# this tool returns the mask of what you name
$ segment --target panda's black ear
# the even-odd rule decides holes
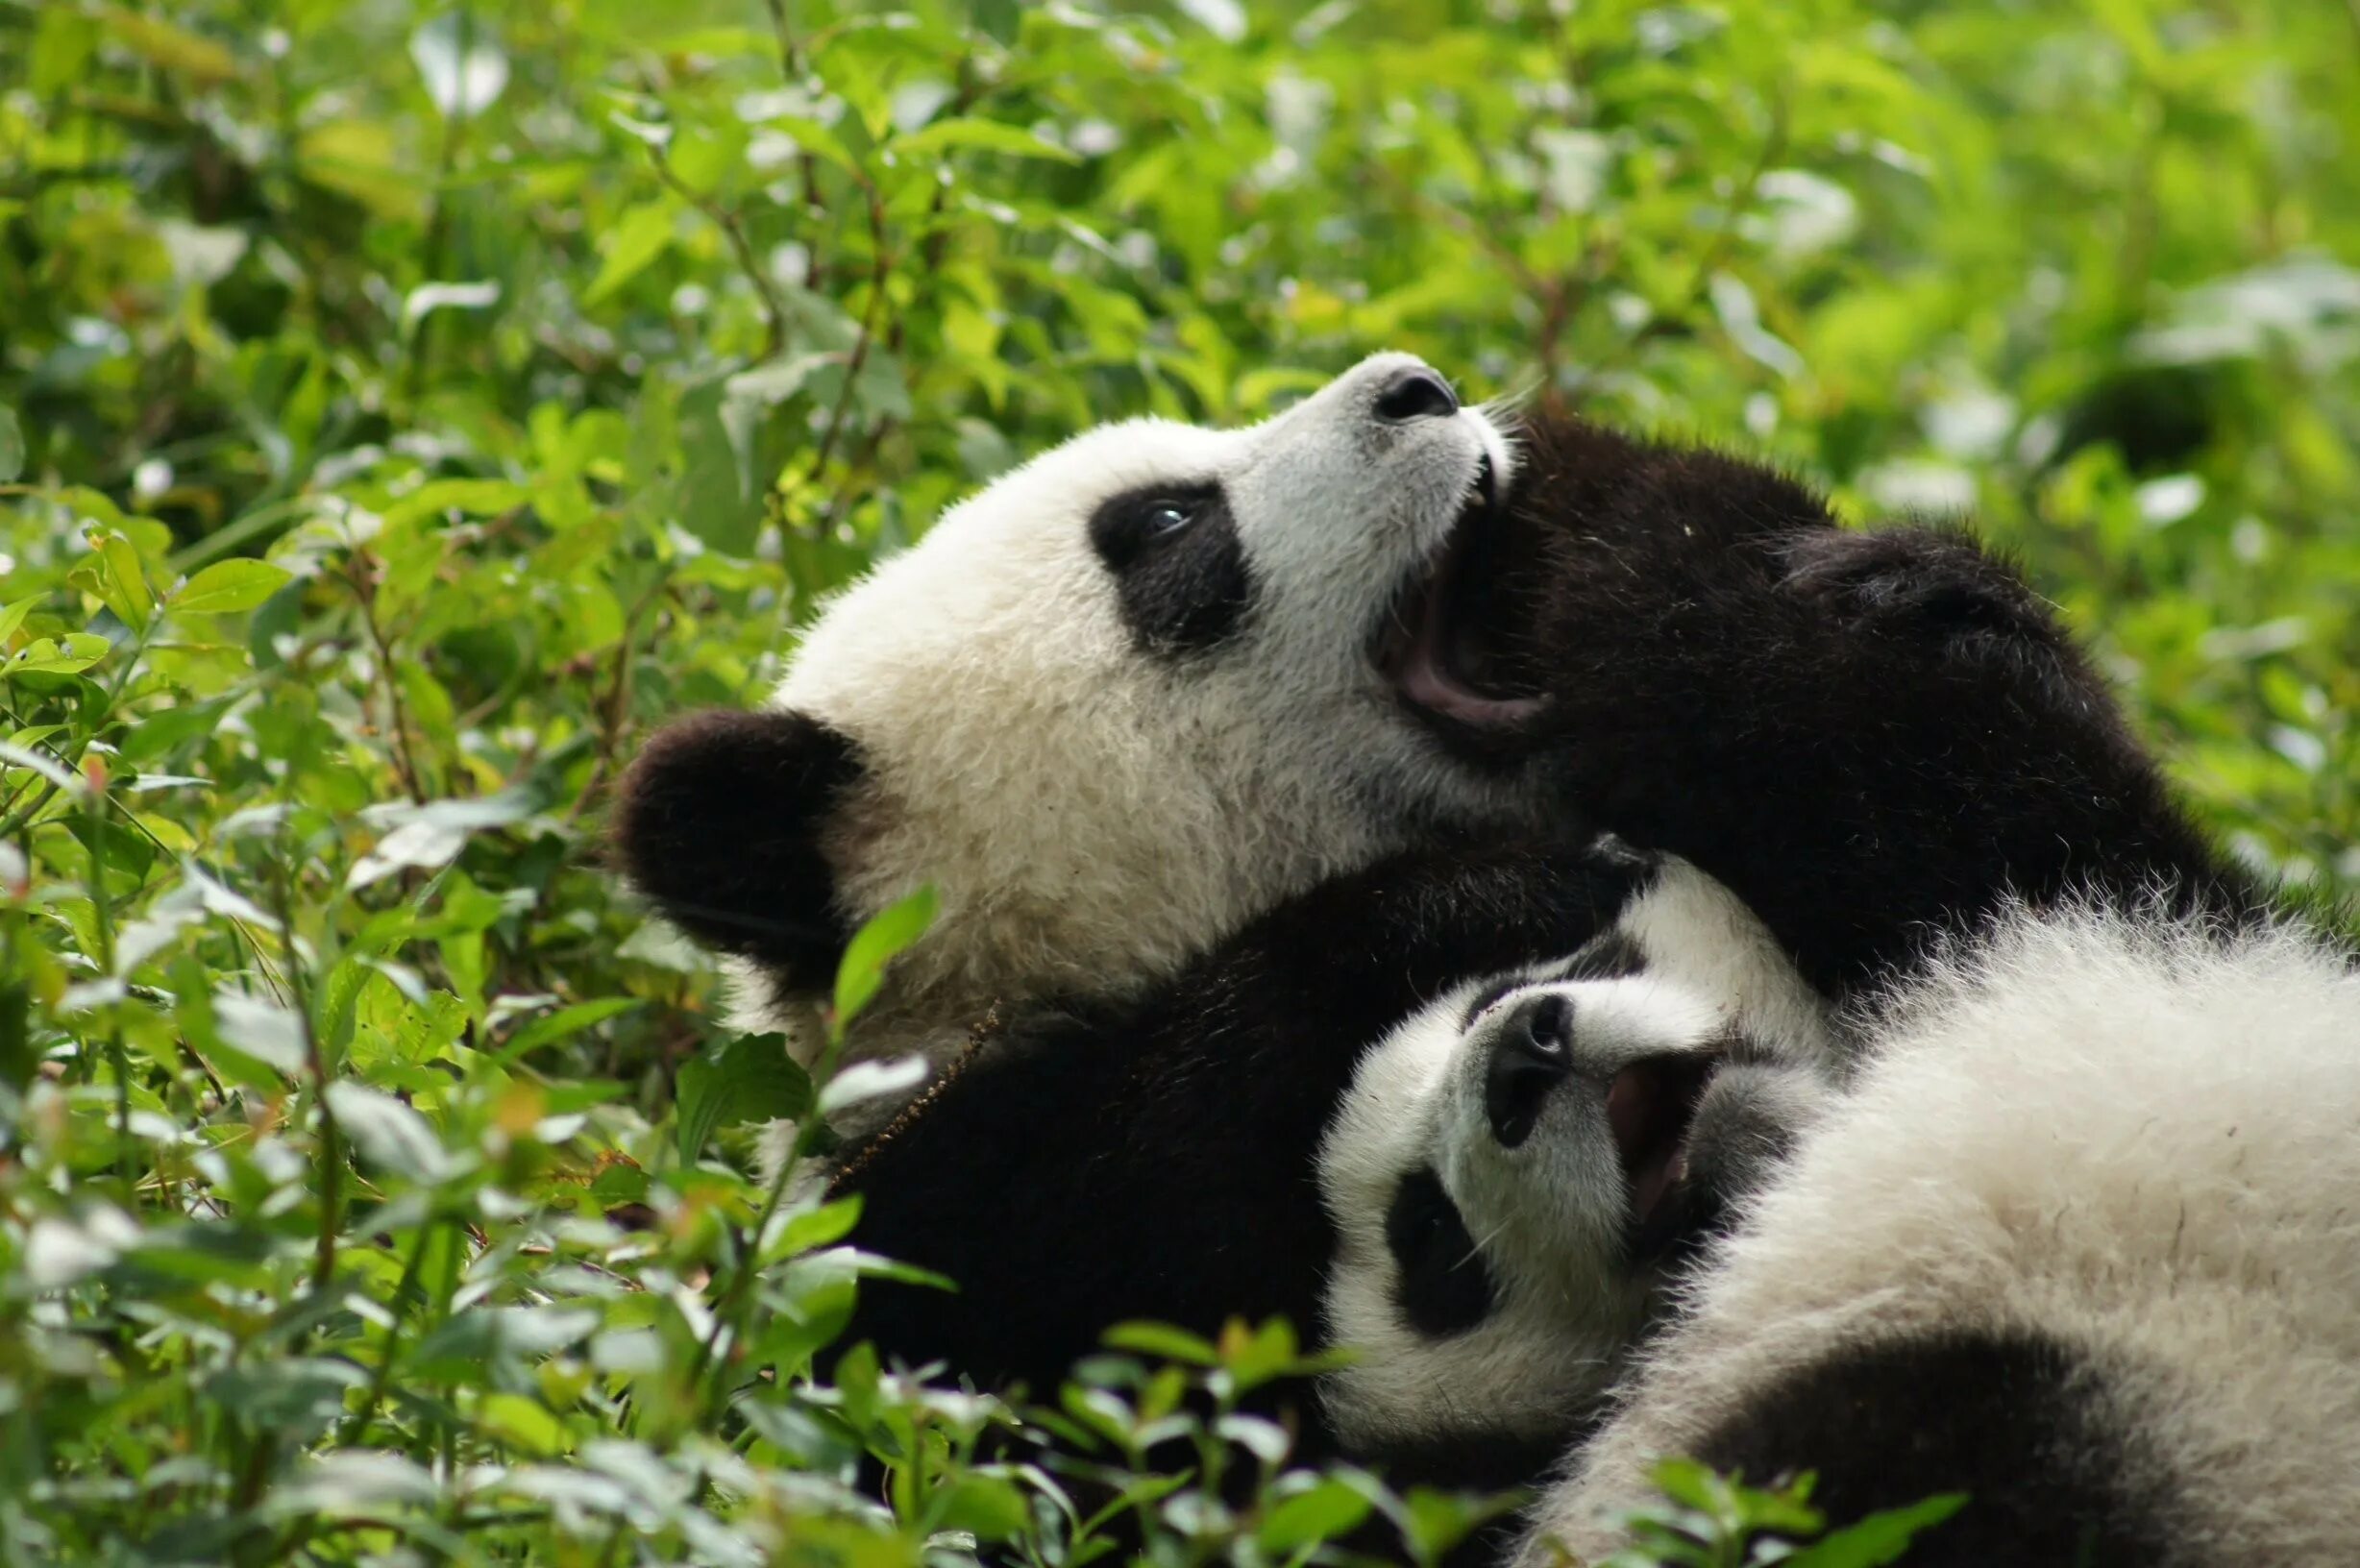
[[[2066,638],[2054,615],[2011,567],[1960,531],[1934,527],[1900,526],[1864,533],[1817,528],[1798,535],[1787,546],[1787,589],[1810,601],[1838,625],[1940,645],[2003,642],[2026,650],[2061,651]]]
[[[776,709],[751,712],[714,711],[684,718],[659,731],[628,769],[619,788],[611,833],[622,866],[632,884],[676,924],[716,948],[757,961],[792,991],[823,988],[832,975],[850,933],[820,841],[832,814],[864,774],[864,765],[849,737],[804,713]]]

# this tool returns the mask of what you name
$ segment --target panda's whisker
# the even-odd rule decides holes
[[[1517,380],[1476,406],[1478,411],[1487,419],[1506,424],[1520,424],[1523,410],[1533,403],[1542,386],[1543,379],[1538,372],[1529,372]]]

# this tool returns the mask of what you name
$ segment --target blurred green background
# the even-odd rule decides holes
[[[440,1552],[617,1559],[622,1527],[555,1481],[479,1529],[454,1480],[467,1462],[577,1474],[589,1442],[620,1444],[676,1481],[695,1433],[760,1473],[716,1503],[707,1467],[632,1519],[629,1549],[726,1556],[698,1531],[752,1531],[744,1501],[873,1436],[823,1400],[840,1452],[746,1413],[747,1383],[665,1283],[746,1265],[760,1191],[697,1156],[719,1113],[708,968],[616,895],[598,862],[602,790],[650,725],[685,707],[756,699],[815,600],[1020,455],[1118,414],[1251,420],[1380,346],[1420,352],[1474,395],[1521,394],[1763,453],[1830,488],[1848,516],[1962,512],[2018,554],[2089,639],[2200,808],[2249,861],[2330,894],[2360,887],[2360,10],[2316,0],[1723,0],[1719,3],[922,6],[897,12],[798,3],[0,0],[0,1549],[243,1556],[428,1550],[410,1526],[327,1528],[334,1516],[441,1521]],[[843,1551],[902,1561],[945,1516],[1024,1530],[1035,1493],[942,1502],[973,1478],[946,1458],[896,1523],[864,1513]],[[783,1385],[833,1311],[762,1285],[742,1299]],[[527,1313],[587,1316],[435,1348],[471,1301]],[[301,1489],[336,1448],[361,1453],[346,1492]],[[258,1394],[236,1379],[274,1357],[312,1368]],[[553,1213],[591,1228],[590,1261],[549,1239]],[[655,1214],[657,1241],[612,1226],[622,1204]]]

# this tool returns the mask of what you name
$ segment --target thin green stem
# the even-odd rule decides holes
[[[287,959],[286,971],[320,1124],[318,1179],[321,1212],[311,1279],[313,1292],[324,1292],[332,1281],[341,1213],[344,1151],[340,1126],[326,1094],[332,1079],[323,1045],[315,1025],[306,967],[297,945],[290,854],[274,856],[278,917]]]
[[[351,1412],[337,1433],[333,1447],[352,1448],[364,1438],[389,1385],[409,1302],[415,1291],[429,1239],[435,1227],[430,1223],[420,1228],[405,1261],[404,1271],[394,1290],[392,1300],[393,1322],[388,1326],[373,1378],[361,1403]]]

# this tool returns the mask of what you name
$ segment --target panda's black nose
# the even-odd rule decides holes
[[[1486,1115],[1496,1141],[1504,1148],[1517,1148],[1532,1132],[1550,1090],[1572,1073],[1573,1004],[1560,992],[1544,992],[1520,1001],[1495,1025],[1485,1081]]]
[[[1453,389],[1438,374],[1423,366],[1401,371],[1383,387],[1373,405],[1375,417],[1389,423],[1404,423],[1422,418],[1455,415],[1460,405]]]

